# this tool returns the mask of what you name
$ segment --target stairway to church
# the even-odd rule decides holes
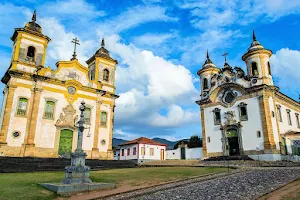
[[[23,172],[46,171],[64,171],[66,166],[70,165],[70,159],[50,158],[37,158],[25,157],[21,158],[17,157],[0,157],[0,173]],[[90,166],[92,170],[111,169],[120,168],[132,168],[136,167],[136,163],[126,160],[86,160],[86,165]]]
[[[246,155],[241,155],[239,156],[222,156],[214,157],[210,157],[206,159],[203,160],[206,161],[217,161],[232,160],[242,160],[246,161],[247,160],[252,160],[250,161],[254,160]]]

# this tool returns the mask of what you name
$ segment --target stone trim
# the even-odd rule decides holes
[[[98,146],[99,142],[99,131],[100,125],[101,109],[101,105],[103,102],[104,101],[97,100],[96,105],[96,115],[95,126],[94,137],[93,146],[91,154],[91,158],[94,159],[99,159],[99,150]],[[97,97],[99,99],[102,97],[99,97],[101,96]]]
[[[207,157],[208,156],[207,151],[206,141],[207,137],[206,139],[205,124],[205,119],[204,112],[204,108],[201,107],[200,112],[201,110],[201,118],[202,132],[203,144],[202,151],[203,157]]]

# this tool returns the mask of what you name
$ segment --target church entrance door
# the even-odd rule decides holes
[[[240,155],[239,142],[237,131],[237,129],[228,129],[226,132],[226,136],[228,140],[228,144],[229,156]]]
[[[65,129],[63,130],[61,130],[59,144],[59,149],[58,151],[59,157],[68,158],[70,158],[72,150],[73,135],[73,131]]]
[[[184,160],[186,159],[186,155],[185,148],[183,147],[181,147],[181,159]]]

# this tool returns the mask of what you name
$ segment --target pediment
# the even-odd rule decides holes
[[[236,101],[237,97],[244,95],[246,93],[245,88],[241,85],[233,83],[227,83],[218,87],[211,93],[210,98],[211,102],[219,102],[222,104],[226,105],[230,105],[234,103]]]

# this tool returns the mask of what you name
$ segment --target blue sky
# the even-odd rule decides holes
[[[271,67],[276,85],[280,87],[280,91],[297,100],[300,87],[300,42],[299,38],[300,26],[300,0],[294,0],[256,0],[227,1],[223,0],[191,1],[177,0],[173,1],[147,0],[131,0],[126,1],[112,0],[55,0],[51,1],[37,0],[9,1],[1,0],[0,5],[0,71],[1,77],[9,66],[12,42],[10,38],[15,28],[24,26],[26,22],[31,20],[33,10],[37,9],[37,22],[43,27],[43,33],[52,39],[47,50],[46,66],[55,69],[55,63],[59,60],[67,60],[71,58],[73,46],[71,42],[72,38],[78,37],[81,44],[78,48],[78,57],[80,62],[85,65],[85,61],[100,47],[101,38],[105,37],[106,47],[119,62],[116,79],[117,92],[120,96],[117,103],[114,136],[125,139],[132,139],[139,136],[154,137],[161,137],[173,140],[190,137],[192,135],[201,135],[201,129],[199,107],[194,103],[199,97],[199,90],[200,84],[196,72],[201,68],[205,58],[205,53],[208,48],[211,58],[218,67],[222,67],[224,61],[222,55],[224,51],[229,52],[228,61],[230,65],[246,68],[241,58],[251,43],[251,33],[254,28],[257,38],[264,47],[272,50]]]

